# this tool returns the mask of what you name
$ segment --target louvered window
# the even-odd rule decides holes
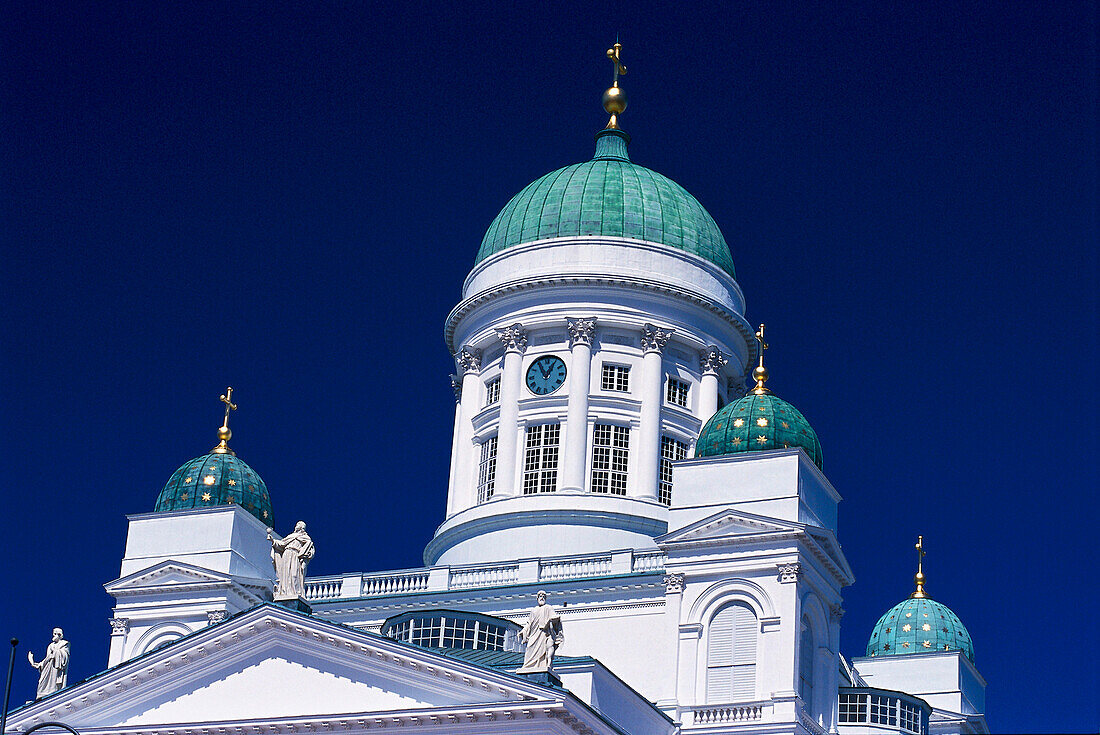
[[[755,666],[758,625],[755,613],[744,603],[733,603],[721,609],[712,619],[707,634],[707,703],[724,703],[755,700]]]

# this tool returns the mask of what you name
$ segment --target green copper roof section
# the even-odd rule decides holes
[[[211,507],[233,503],[241,506],[269,527],[273,525],[271,503],[266,485],[252,468],[234,455],[226,453],[210,453],[187,462],[174,472],[158,496],[154,511],[159,512]]]
[[[821,469],[822,457],[821,447],[815,432],[801,413],[789,403],[769,393],[761,395],[750,393],[718,410],[702,428],[696,447],[696,457],[718,456],[741,452],[802,447],[817,466]]]
[[[973,662],[973,647],[968,631],[957,616],[946,606],[929,598],[909,598],[893,607],[883,615],[873,629],[866,651],[867,656],[902,655],[937,651],[960,651]]]
[[[589,161],[565,167],[537,179],[512,198],[491,224],[483,240],[475,262],[479,262],[514,245],[551,238],[583,236],[614,236],[659,243],[697,255],[719,266],[731,275],[735,275],[733,261],[728,247],[715,221],[696,199],[670,179],[630,161],[627,150],[629,136],[619,130],[603,130],[597,135],[595,156]]]

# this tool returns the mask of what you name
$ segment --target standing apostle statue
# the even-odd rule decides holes
[[[306,524],[300,520],[295,526],[294,532],[280,539],[275,539],[269,529],[266,536],[272,545],[271,556],[276,575],[275,600],[293,600],[306,597],[304,582],[306,565],[314,555],[314,544],[305,530]]]
[[[54,628],[51,642],[48,647],[44,658],[39,662],[35,662],[32,652],[28,651],[28,659],[31,665],[40,671],[37,689],[36,700],[40,699],[63,689],[67,683],[67,671],[70,655],[70,643],[63,639],[63,632],[61,628]]]
[[[519,638],[527,644],[523,664],[516,673],[528,673],[549,672],[556,649],[565,642],[560,617],[547,603],[547,593],[540,590],[537,594],[537,606],[531,610],[526,624],[519,632]]]

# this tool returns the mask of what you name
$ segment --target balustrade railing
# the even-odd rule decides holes
[[[314,601],[376,596],[453,589],[462,589],[607,576],[626,573],[643,574],[659,572],[664,568],[666,557],[663,552],[635,552],[625,551],[612,554],[544,558],[521,563],[517,562],[475,566],[423,568],[364,574],[359,577],[360,588],[355,588],[356,576],[308,578],[305,583],[307,600]]]
[[[754,721],[763,720],[765,707],[771,704],[770,702],[750,702],[748,703],[692,707],[688,709],[691,715],[690,722],[694,725],[703,725]]]

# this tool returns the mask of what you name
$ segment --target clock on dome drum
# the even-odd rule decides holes
[[[555,391],[563,385],[566,375],[566,366],[558,356],[548,355],[536,359],[529,367],[526,374],[526,385],[531,392],[536,395],[547,395]]]

